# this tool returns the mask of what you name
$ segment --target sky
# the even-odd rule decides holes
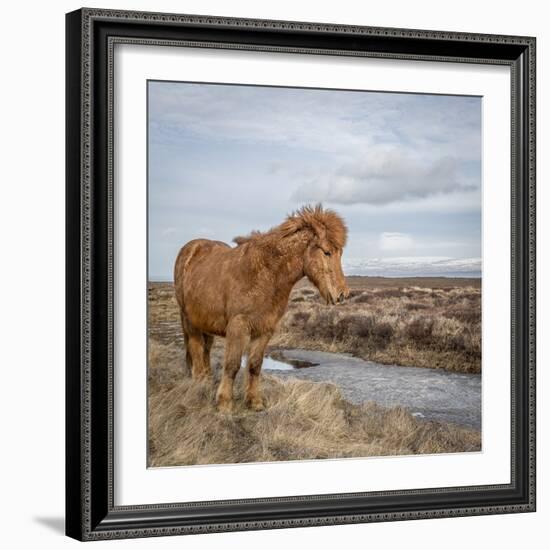
[[[476,97],[191,83],[150,81],[148,85],[148,142],[149,274],[150,280],[171,280],[175,258],[182,245],[195,238],[208,238],[231,243],[233,237],[279,225],[288,214],[306,204],[320,203],[341,213],[349,228],[348,243],[342,256],[345,275],[402,276],[481,276],[481,98]]]

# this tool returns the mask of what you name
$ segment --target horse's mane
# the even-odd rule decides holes
[[[264,232],[256,231],[252,231],[250,235],[236,237],[232,240],[239,246],[246,243],[252,243],[262,240],[281,239],[290,236],[303,229],[310,229],[318,236],[324,238],[333,246],[339,249],[343,249],[347,240],[347,228],[343,220],[337,213],[330,209],[324,209],[320,203],[314,206],[306,205],[287,216],[286,220],[282,223]]]

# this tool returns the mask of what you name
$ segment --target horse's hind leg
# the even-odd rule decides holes
[[[260,411],[264,409],[264,405],[259,384],[260,374],[266,347],[272,334],[265,334],[253,340],[250,346],[247,365],[248,369],[248,377],[245,396],[246,405],[256,411]]]
[[[187,333],[184,332],[185,354],[185,372],[186,376],[192,376],[192,360],[191,355],[189,349],[189,339]]]
[[[203,352],[204,360],[204,365],[206,374],[209,378],[212,376],[210,356],[210,352],[213,344],[214,336],[204,333],[204,354]]]
[[[226,330],[226,336],[224,365],[222,377],[217,391],[216,400],[218,408],[221,412],[230,412],[232,408],[234,381],[241,364],[241,358],[248,344],[250,336],[250,331],[249,326],[245,318],[237,316],[228,323]]]
[[[192,365],[192,378],[197,380],[211,377],[210,365],[205,363],[205,347],[206,349],[205,340],[205,336],[202,332],[195,330],[191,330],[188,334],[188,348]]]
[[[186,366],[186,376],[192,376],[192,359],[189,347],[188,327],[188,323],[184,314],[182,310],[180,310],[180,314],[183,336],[184,340],[186,357],[185,356]]]
[[[188,320],[181,309],[180,314],[186,352],[186,365],[188,373],[195,379],[208,378],[212,376],[210,365],[210,351],[213,341],[213,337],[196,329]]]

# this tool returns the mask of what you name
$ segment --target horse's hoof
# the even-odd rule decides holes
[[[231,414],[233,408],[232,403],[231,401],[218,401],[217,404],[217,409],[219,413],[224,414]]]
[[[247,400],[246,404],[248,408],[256,412],[260,412],[266,409],[264,402],[260,399],[255,399],[257,400]]]

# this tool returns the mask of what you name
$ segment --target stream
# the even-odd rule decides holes
[[[288,376],[315,381],[331,382],[340,387],[345,398],[354,403],[359,404],[366,401],[372,401],[385,406],[402,406],[418,418],[448,422],[476,429],[481,431],[481,375],[449,372],[445,370],[380,364],[353,357],[349,355],[296,349],[276,351],[264,358],[263,369],[270,373],[284,378]]]

